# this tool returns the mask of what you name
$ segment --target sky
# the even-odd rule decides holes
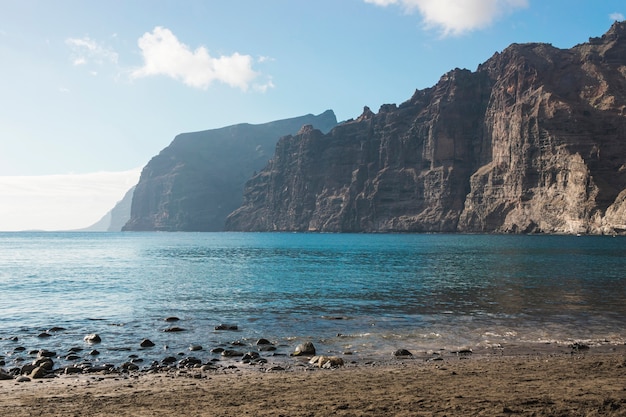
[[[376,112],[381,104],[407,101],[415,90],[434,86],[442,75],[455,68],[476,70],[477,66],[512,43],[545,42],[565,49],[606,33],[613,21],[625,19],[625,0],[253,0],[0,0],[0,231],[80,229],[98,221],[138,180],[141,168],[180,133],[217,128],[239,123],[260,123],[333,109],[339,121],[358,117],[366,105]],[[80,203],[81,196],[91,204]]]

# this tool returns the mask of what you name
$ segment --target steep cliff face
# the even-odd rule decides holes
[[[567,50],[558,49],[546,44],[515,44],[495,55],[473,72],[457,69],[443,76],[435,87],[416,92],[411,99],[399,106],[384,104],[376,115],[367,108],[359,118],[341,124],[327,134],[308,127],[279,141],[274,157],[262,171],[247,183],[243,205],[228,217],[227,230],[276,230],[366,232],[396,231],[400,232],[619,233],[625,230],[626,182],[626,23],[615,23],[604,36]]]
[[[330,110],[316,116],[310,115],[257,125],[243,124],[217,129],[178,135],[170,145],[164,149],[145,166],[133,196],[130,219],[123,229],[127,231],[223,231],[226,216],[241,204],[244,183],[257,171],[263,168],[273,153],[276,143],[281,136],[294,133],[305,124],[312,124],[326,132],[337,124],[334,113]]]

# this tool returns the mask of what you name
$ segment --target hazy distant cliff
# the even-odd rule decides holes
[[[329,110],[317,116],[309,115],[257,125],[241,124],[217,129],[178,135],[170,145],[164,149],[145,166],[133,195],[130,219],[123,229],[129,231],[223,231],[225,217],[241,204],[244,183],[257,171],[264,167],[274,151],[276,143],[281,136],[294,133],[305,124],[311,124],[324,131],[330,130],[337,122],[333,112]]]
[[[130,217],[132,198],[135,187],[133,186],[128,190],[120,201],[96,223],[86,228],[78,230],[80,231],[101,232],[120,232]]]
[[[272,161],[246,184],[243,204],[227,220],[228,230],[272,230],[366,232],[405,231],[409,232],[626,233],[626,22],[614,24],[605,35],[567,50],[559,49],[547,44],[513,44],[501,53],[497,53],[474,72],[456,69],[444,75],[434,87],[416,91],[411,99],[400,105],[383,105],[376,115],[367,108],[359,118],[341,124],[326,134],[310,127],[303,128],[297,135],[281,138]]]

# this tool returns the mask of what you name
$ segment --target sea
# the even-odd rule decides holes
[[[288,357],[298,344],[310,340],[321,354],[351,354],[354,359],[382,357],[402,348],[413,352],[442,349],[502,348],[522,344],[624,344],[626,340],[626,238],[602,236],[408,234],[213,233],[164,233],[0,232],[0,363],[8,368],[25,360],[37,349],[55,351],[60,359],[72,347],[79,347],[78,360],[95,360],[116,364],[141,356],[147,364],[168,355],[212,357],[211,348],[235,346],[239,349],[253,349],[258,339],[268,339],[276,348],[271,355]],[[96,346],[84,342],[84,337],[95,332],[102,340]],[[156,343],[154,348],[140,348],[143,338]],[[189,346],[201,346],[203,350],[190,352]],[[234,330],[216,330],[224,323]],[[95,359],[90,354],[94,348],[101,354]],[[174,322],[164,320],[173,317],[180,319]]]

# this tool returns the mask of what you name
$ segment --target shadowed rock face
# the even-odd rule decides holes
[[[305,124],[312,124],[326,132],[337,124],[334,113],[330,110],[316,116],[310,115],[257,125],[243,124],[212,130],[178,135],[170,145],[164,149],[145,166],[133,195],[130,219],[124,227],[124,231],[223,231],[226,216],[241,205],[244,184],[256,171],[263,168],[273,153],[276,143],[281,136],[294,133]]]
[[[444,75],[434,87],[416,91],[412,98],[399,106],[384,104],[376,115],[366,107],[360,118],[342,123],[326,134],[309,126],[279,141],[272,161],[246,184],[243,205],[227,219],[227,230],[269,231],[275,230],[349,232],[384,232],[621,233],[626,232],[626,23],[615,23],[605,35],[564,51],[547,44],[515,44],[496,54],[474,72],[456,69]]]

